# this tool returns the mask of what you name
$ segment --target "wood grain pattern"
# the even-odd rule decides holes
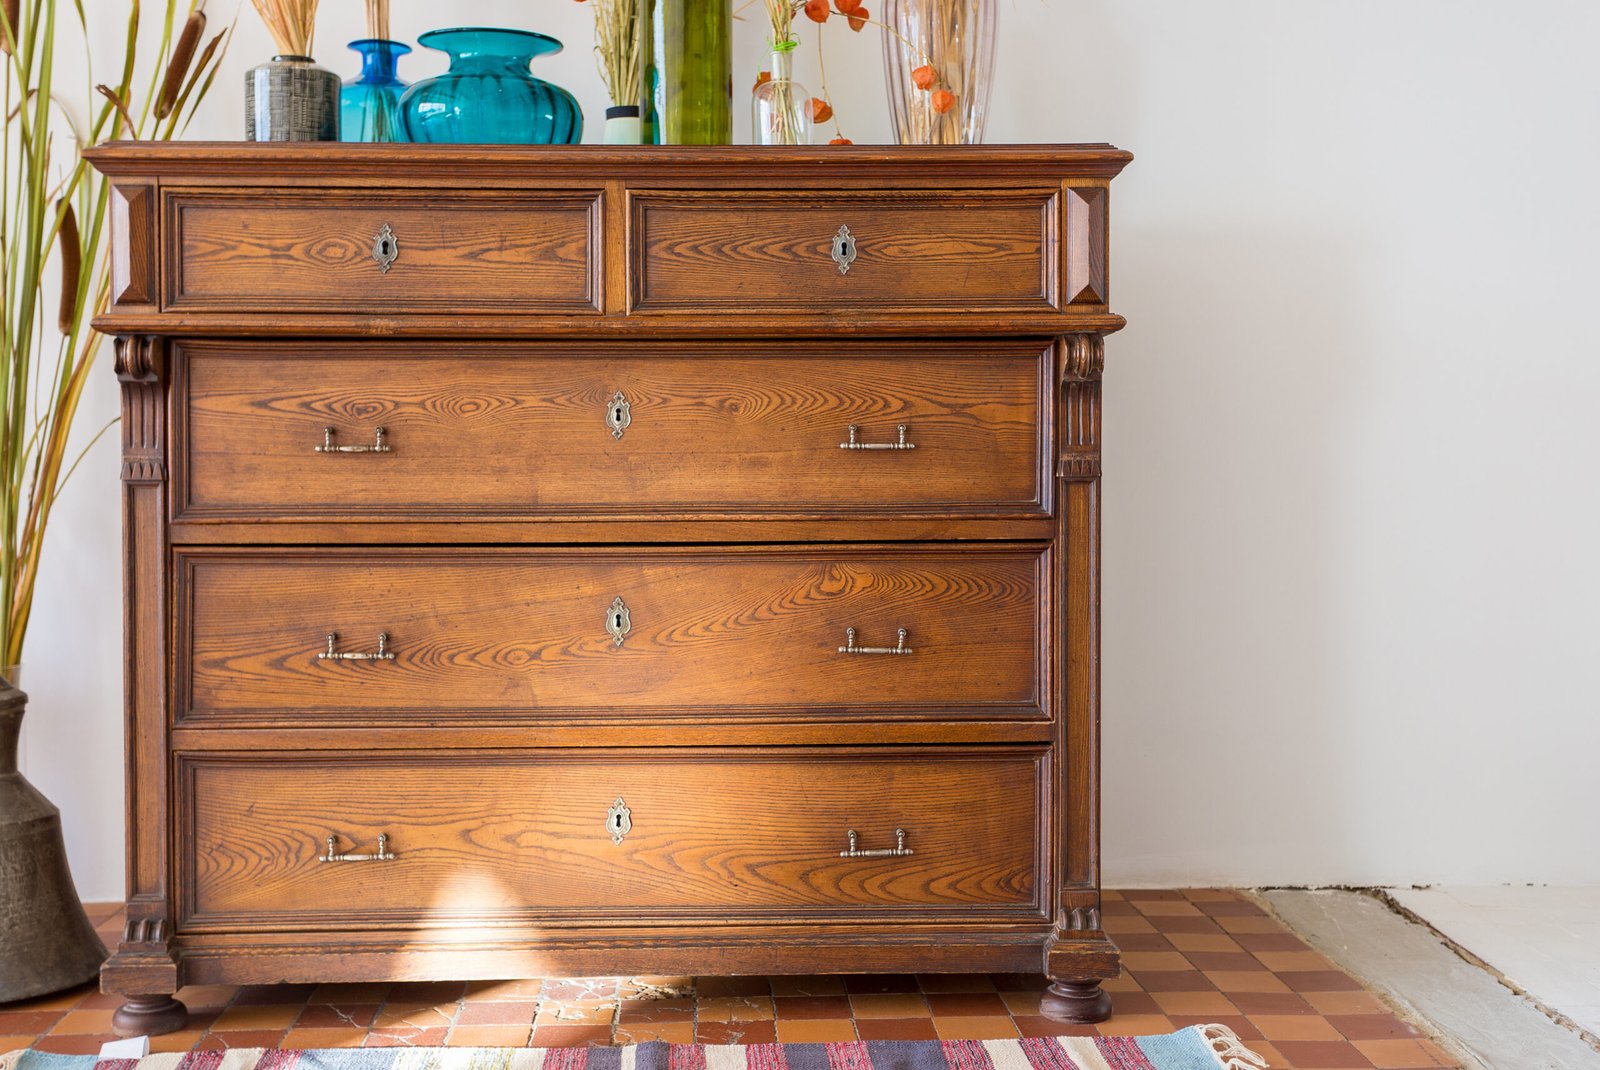
[[[184,553],[180,559],[180,659],[187,669],[180,719],[267,718],[274,722],[370,720],[439,724],[488,716],[586,716],[603,720],[634,716],[814,713],[819,709],[848,710],[853,716],[1046,717],[1048,688],[1041,633],[1048,557],[1038,548],[992,547],[983,552],[931,548],[647,551],[333,550],[311,553]],[[372,652],[384,632],[394,661],[348,663],[317,659],[329,632],[338,633],[340,650]],[[858,628],[858,646],[894,646],[898,628],[908,628],[911,656],[840,655],[848,627]],[[630,609],[632,629],[619,647],[605,629],[606,610],[619,595]]]
[[[1050,354],[1036,343],[920,347],[819,344],[785,347],[653,346],[642,352],[563,346],[482,348],[322,344],[293,346],[187,345],[180,350],[181,433],[180,516],[285,519],[448,516],[681,515],[799,514],[1048,515]],[[389,454],[314,454],[329,426],[342,444],[369,444],[382,426]],[[903,423],[917,449],[902,451],[841,450],[854,423],[863,442],[892,442]],[[630,425],[616,438],[604,419],[609,402],[621,391],[630,409]]]
[[[226,307],[231,313],[336,310],[361,314],[398,309],[459,313],[469,311],[592,313],[600,308],[600,192],[466,194],[443,199],[400,192],[378,195],[326,190],[310,195],[288,190],[246,195],[222,191],[168,190],[163,194],[170,241],[166,307],[179,310]],[[374,243],[385,224],[391,227],[399,246],[391,268],[384,272],[373,256]]]
[[[678,752],[668,762],[656,751],[512,754],[260,755],[246,761],[210,758],[183,761],[182,775],[191,839],[182,929],[361,928],[383,925],[441,927],[551,915],[617,919],[800,917],[829,913],[1040,917],[1038,827],[1044,810],[1042,749],[921,751]],[[340,852],[372,852],[380,834],[387,836],[395,862],[319,863],[328,836],[336,836]],[[896,828],[905,829],[912,856],[893,858],[840,858],[853,827],[862,849],[893,847]],[[631,812],[631,829],[618,845],[606,825],[607,810],[620,795]]]
[[[1058,191],[943,191],[933,194],[910,191],[826,194],[806,191],[697,194],[634,191],[631,195],[632,310],[746,314],[750,308],[808,310],[869,307],[880,310],[1052,309],[1058,307],[1057,270]],[[831,256],[832,241],[842,224],[849,226],[858,254],[847,273],[841,273]]]

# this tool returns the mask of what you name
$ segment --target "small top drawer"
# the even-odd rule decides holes
[[[633,311],[747,314],[753,310],[816,313],[844,309],[877,312],[1045,311],[1058,308],[1058,190],[802,191],[635,192],[630,195],[631,306]]]
[[[168,251],[166,307],[177,310],[248,312],[378,312],[598,314],[600,298],[599,192],[589,191],[522,192],[299,190],[266,191],[180,190],[167,193]]]

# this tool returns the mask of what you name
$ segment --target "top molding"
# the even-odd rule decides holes
[[[1114,178],[1134,157],[1108,144],[1050,145],[757,147],[753,146],[538,146],[204,142],[113,142],[90,149],[84,155],[108,177],[228,177],[245,183],[301,177],[309,167],[321,178],[392,179],[394,167],[410,167],[416,175],[436,167],[442,180],[513,178],[548,169],[559,169],[564,177],[665,180],[680,172],[687,178],[749,176],[752,167],[800,172],[819,167],[832,174],[903,169],[903,177],[974,178],[1003,181],[1024,178]]]

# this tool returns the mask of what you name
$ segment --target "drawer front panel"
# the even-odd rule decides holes
[[[802,549],[606,550],[363,549],[302,552],[187,551],[179,558],[180,718],[191,721],[428,725],[527,717],[760,716],[853,720],[867,717],[1040,719],[1046,717],[1049,558],[1046,548],[983,545],[960,549],[824,547]]]
[[[331,344],[318,355],[285,354],[276,348],[216,343],[184,347],[180,388],[180,515],[186,518],[367,519],[629,515],[878,514],[1023,516],[1048,514],[1051,353],[1036,343],[999,342],[983,349],[826,344],[790,355],[715,347],[666,347],[634,358],[565,348],[405,350]],[[337,449],[377,446],[381,426],[383,452],[351,453]]]
[[[631,294],[633,310],[741,314],[757,310],[825,315],[836,310],[891,311],[1051,310],[1058,307],[1058,191],[999,191],[801,192],[632,193]]]
[[[189,929],[447,925],[475,919],[611,918],[627,922],[684,917],[980,914],[1035,918],[1042,913],[1040,851],[1048,805],[1046,752],[1036,747],[887,750],[544,752],[511,754],[265,755],[180,760],[181,817],[187,824],[182,924]],[[322,857],[380,854],[393,859],[323,862]],[[879,852],[845,858],[853,828],[858,852]],[[898,830],[908,853],[894,854]]]
[[[475,312],[596,314],[599,306],[599,193],[578,191],[568,194],[476,193],[444,190],[425,195],[336,191],[179,191],[168,194],[169,253],[167,307],[182,310],[223,310],[236,313],[322,311],[465,314]]]

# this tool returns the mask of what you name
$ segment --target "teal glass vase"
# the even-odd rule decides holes
[[[362,69],[357,77],[344,83],[340,95],[341,112],[340,140],[347,142],[404,142],[406,137],[400,109],[401,98],[408,84],[397,77],[397,64],[400,57],[411,52],[410,47],[400,42],[377,39],[363,39],[350,42],[349,47],[362,56]]]
[[[561,51],[561,42],[544,34],[523,30],[480,28],[434,29],[420,36],[419,43],[450,55],[450,69],[442,75],[420,81],[405,92],[400,105],[408,140],[420,143],[483,144],[573,144],[581,140],[583,119],[579,104],[569,91],[533,76],[529,70],[532,59]]]

